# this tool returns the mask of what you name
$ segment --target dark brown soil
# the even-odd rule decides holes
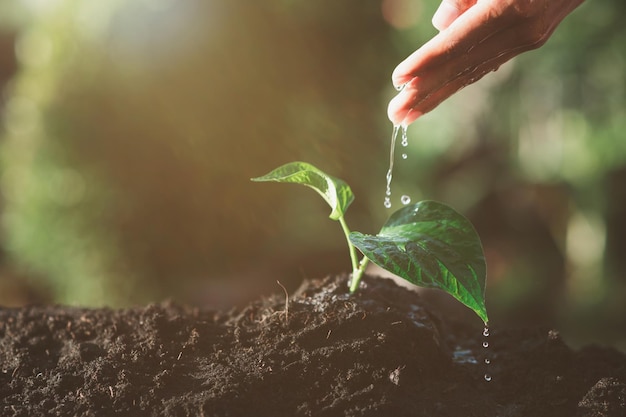
[[[575,352],[565,345],[556,331],[545,329],[514,330],[492,329],[489,349],[483,349],[481,329],[454,326],[439,319],[423,307],[418,296],[386,279],[365,277],[362,290],[356,295],[347,294],[346,276],[306,282],[289,300],[287,309],[284,295],[278,295],[230,313],[212,313],[166,304],[123,310],[44,307],[0,310],[0,416],[393,416],[463,417],[516,416],[542,417],[626,416],[626,355],[608,348],[590,347]],[[492,364],[484,365],[484,351],[488,351]],[[484,380],[485,371],[492,375],[491,383]]]

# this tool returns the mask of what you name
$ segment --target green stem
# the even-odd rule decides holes
[[[341,225],[347,241],[349,248],[352,265],[353,273],[358,270],[358,261],[356,249],[349,239],[350,231],[347,225],[343,216],[340,216],[338,220]]]
[[[350,285],[350,293],[356,292],[359,287],[360,281],[367,266],[369,262],[369,258],[364,256],[361,261],[358,269],[354,270],[352,278]]]
[[[369,261],[369,260],[365,255],[359,264],[358,259],[356,248],[349,239],[350,231],[347,225],[343,216],[340,216],[338,220],[340,223],[344,232],[349,248],[350,255],[352,264],[352,276],[350,284],[350,292],[353,293],[358,289],[360,281]]]

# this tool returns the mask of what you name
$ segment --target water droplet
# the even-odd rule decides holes
[[[409,204],[411,201],[411,200],[410,196],[406,195],[402,195],[401,198],[401,203],[405,205]]]
[[[407,128],[406,126],[402,126],[402,132],[401,137],[402,135],[401,143],[403,147],[407,147],[408,145],[408,139]]]
[[[403,159],[407,159],[408,157],[409,156],[405,153],[403,153],[402,156]]]
[[[490,382],[492,379],[491,375],[488,372],[491,361],[491,359],[487,356],[489,355],[485,355],[483,360],[485,367],[485,372],[484,377],[485,381]],[[490,333],[489,327],[487,322],[484,323],[484,328],[482,334],[485,339],[483,340],[482,344],[483,348],[487,349],[489,347],[489,343],[486,338],[489,337]]]
[[[391,208],[392,205],[390,200],[387,196],[384,201],[384,206],[387,208]]]
[[[407,84],[408,83],[404,83],[404,84],[399,85],[394,88],[398,91],[402,91]]]

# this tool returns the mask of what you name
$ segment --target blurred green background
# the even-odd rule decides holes
[[[314,2],[277,0],[110,0],[103,2],[72,0],[0,0],[1,200],[0,304],[12,306],[36,302],[124,306],[167,299],[214,308],[226,308],[263,294],[281,291],[276,279],[293,290],[303,278],[349,271],[350,263],[340,226],[327,219],[329,212],[321,199],[302,187],[252,183],[248,180],[292,160],[308,161],[350,183],[357,197],[346,218],[352,229],[374,234],[390,213],[383,206],[391,127],[385,109],[394,92],[389,74],[401,60],[436,33],[430,22],[438,0],[319,0]],[[484,241],[489,271],[487,301],[494,325],[555,325],[574,343],[598,341],[626,348],[626,50],[626,2],[597,0],[584,4],[566,19],[545,47],[519,57],[461,92],[410,127],[406,161],[398,157],[393,182],[394,209],[400,208],[399,195],[444,201],[470,217]]]

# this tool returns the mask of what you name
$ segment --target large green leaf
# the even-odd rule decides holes
[[[344,181],[329,175],[312,165],[304,162],[291,162],[275,169],[266,175],[252,179],[252,181],[263,182],[271,181],[276,182],[301,184],[310,187],[319,193],[330,206],[332,210],[330,219],[337,220],[344,215],[346,210],[355,198],[350,188]]]
[[[395,212],[376,236],[367,235],[354,231],[350,235],[351,242],[358,248],[374,263],[418,286],[442,289],[474,311],[484,322],[488,321],[484,297],[485,292],[486,268],[484,255],[479,237],[470,222],[463,216],[447,205],[433,201],[424,201],[408,206]]]

